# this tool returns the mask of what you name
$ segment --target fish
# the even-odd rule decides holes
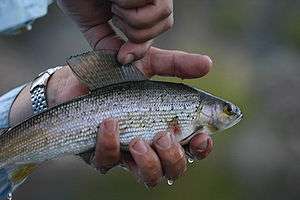
[[[119,123],[121,148],[127,152],[130,141],[138,137],[151,144],[157,132],[162,131],[167,131],[174,134],[176,141],[183,145],[188,143],[195,134],[203,132],[210,135],[232,127],[240,121],[243,115],[239,107],[228,101],[222,99],[199,89],[180,83],[175,83],[149,80],[133,63],[122,65],[116,61],[116,53],[108,51],[94,51],[71,57],[67,62],[76,76],[91,89],[90,93],[54,107],[34,116],[11,128],[0,135],[0,199],[8,198],[17,187],[22,184],[29,175],[42,163],[48,160],[68,155],[77,155],[95,148],[98,126],[105,118],[116,118]]]

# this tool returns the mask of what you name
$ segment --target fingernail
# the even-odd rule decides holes
[[[122,64],[127,64],[133,62],[134,58],[134,55],[133,54],[130,54],[126,55],[126,56],[124,60],[124,63]]]
[[[101,125],[102,126],[101,129],[106,131],[107,132],[113,133],[114,132],[117,130],[117,121],[113,119],[107,119],[106,121],[105,119]]]
[[[149,150],[148,149],[144,141],[142,140],[137,140],[133,145],[132,147],[134,151],[135,151],[141,154],[145,153]]]
[[[209,56],[205,55],[204,56],[209,62],[209,63],[210,68],[213,64],[213,61],[212,60]]]
[[[168,133],[163,134],[158,140],[156,140],[157,145],[161,148],[163,149],[167,149],[171,147],[172,142],[170,133],[166,132]]]

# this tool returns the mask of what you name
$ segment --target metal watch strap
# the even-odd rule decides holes
[[[44,72],[40,73],[38,77],[33,81],[30,90],[31,98],[33,113],[36,114],[37,114],[47,109],[48,109],[48,104],[46,96],[46,93],[47,83],[52,74],[53,74],[58,70],[62,68],[63,67],[59,66],[54,68],[49,69]]]

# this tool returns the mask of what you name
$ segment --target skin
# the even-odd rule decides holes
[[[59,5],[65,13],[74,20],[94,50],[107,49],[118,50],[118,61],[124,64],[134,61],[136,66],[149,78],[154,75],[175,76],[182,78],[194,78],[201,77],[207,74],[212,65],[211,59],[207,55],[194,54],[178,51],[162,50],[151,46],[153,38],[171,28],[173,24],[173,4],[171,0],[114,0],[110,1],[90,0],[58,0]],[[187,146],[183,147],[174,140],[173,134],[162,131],[157,133],[154,143],[150,145],[139,139],[134,139],[129,146],[129,152],[120,152],[118,119],[106,119],[100,124],[95,151],[94,165],[100,172],[105,173],[114,166],[121,165],[131,170],[138,180],[150,187],[156,186],[164,177],[174,180],[185,173],[187,163],[185,154],[187,150],[195,159],[203,159],[211,152],[213,144],[211,139],[208,135],[201,133],[195,135]],[[50,79],[47,86],[47,95],[49,108],[89,92],[88,88],[80,82],[67,65],[64,68],[56,72]],[[11,108],[10,123],[14,125],[32,115],[29,85],[19,95]],[[118,37],[107,21],[113,19],[114,25],[122,31],[128,39],[126,42]]]

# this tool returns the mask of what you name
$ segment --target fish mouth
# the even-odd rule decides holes
[[[220,128],[216,131],[220,131],[228,129],[234,126],[238,123],[240,122],[243,117],[243,114],[241,113],[238,115],[237,115],[236,119],[235,119],[230,123],[225,126],[221,127],[217,127]]]
[[[243,115],[241,112],[236,119],[235,119],[231,125],[226,128],[228,128],[232,127],[238,123],[240,122],[243,117]]]
[[[243,114],[241,112],[240,114],[235,121],[237,121],[238,124],[239,120],[240,122],[243,117]]]

